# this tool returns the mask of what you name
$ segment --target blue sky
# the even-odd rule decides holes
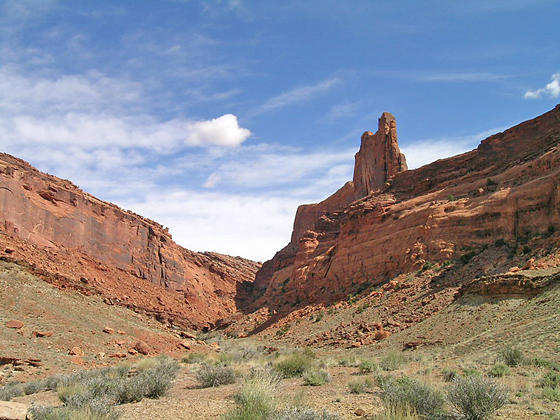
[[[400,144],[412,168],[474,148],[482,138],[551,109],[560,99],[560,2],[542,0],[400,1],[274,1],[262,0],[182,1],[178,0],[138,1],[0,0],[0,150],[19,156],[40,169],[71,180],[86,191],[168,225],[176,241],[193,250],[212,250],[264,261],[288,242],[297,204],[321,200],[352,178],[353,154],[358,150],[361,132],[375,130],[380,113],[390,111],[397,117]]]

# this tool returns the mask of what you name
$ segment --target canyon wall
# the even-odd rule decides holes
[[[322,203],[304,206],[298,209],[291,242],[271,260],[266,262],[257,274],[256,287],[262,295],[256,305],[281,306],[287,304],[329,302],[339,299],[362,285],[376,285],[401,274],[420,269],[425,263],[459,259],[466,261],[479,250],[502,241],[515,249],[529,235],[540,235],[560,225],[560,200],[559,196],[560,168],[560,105],[550,112],[483,140],[476,150],[408,171],[404,157],[399,153],[394,117],[386,113],[381,116],[378,133],[362,135],[362,145],[356,157],[354,179]],[[375,147],[367,147],[369,138],[376,138]]]
[[[197,326],[209,324],[240,309],[238,304],[242,301],[243,284],[251,283],[259,264],[244,259],[217,254],[192,252],[177,245],[167,230],[157,223],[98,199],[84,192],[68,181],[42,173],[25,162],[6,154],[0,154],[0,238],[14,259],[19,253],[21,258],[40,268],[47,267],[49,272],[63,275],[70,279],[84,279],[99,292],[116,300],[153,313],[169,312],[171,318]],[[167,304],[161,304],[167,298]]]

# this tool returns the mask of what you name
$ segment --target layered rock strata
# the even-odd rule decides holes
[[[415,170],[406,170],[406,161],[398,149],[395,118],[385,112],[379,121],[379,131],[374,135],[365,133],[356,160],[354,179],[332,196],[318,204],[302,206],[297,211],[291,242],[271,260],[266,262],[257,274],[256,288],[263,294],[258,305],[282,306],[286,304],[331,302],[362,286],[379,284],[400,274],[420,269],[426,262],[441,262],[454,259],[468,260],[477,251],[500,241],[516,249],[529,235],[543,235],[560,226],[559,199],[560,165],[560,105],[550,112],[483,140],[476,150],[453,157],[440,160]]]

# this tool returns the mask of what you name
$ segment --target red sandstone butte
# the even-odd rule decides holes
[[[367,132],[362,136],[360,150],[356,155],[353,179],[321,203],[300,206],[297,211],[290,243],[262,266],[256,276],[255,289],[262,297],[255,302],[255,309],[263,305],[282,306],[282,302],[303,302],[307,304],[337,300],[343,291],[361,284],[379,284],[400,274],[418,270],[426,262],[440,262],[461,257],[465,249],[478,249],[493,245],[498,238],[512,244],[527,232],[546,232],[552,226],[560,226],[560,104],[547,113],[483,140],[475,150],[431,163],[415,170],[407,170],[406,162],[398,147],[396,121],[391,114],[385,113],[380,117],[378,131],[374,134]]]
[[[175,243],[167,229],[155,222],[99,199],[81,190],[70,182],[41,172],[25,162],[7,154],[0,153],[0,249],[10,249],[9,259],[26,262],[35,273],[59,288],[71,288],[86,294],[101,294],[107,304],[117,304],[154,317],[163,322],[195,329],[214,326],[216,321],[239,311],[247,302],[246,292],[260,264],[245,259],[207,252],[201,253],[185,249]]]

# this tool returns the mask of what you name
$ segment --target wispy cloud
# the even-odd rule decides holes
[[[414,79],[423,81],[446,82],[484,82],[500,80],[508,77],[502,74],[489,73],[485,72],[436,72],[438,73],[417,74],[412,76]]]
[[[528,90],[524,95],[524,99],[535,99],[539,98],[543,96],[549,96],[553,98],[556,98],[560,96],[560,72],[552,75],[551,81],[545,87],[535,90]]]
[[[305,102],[320,94],[321,94],[331,89],[341,81],[336,78],[331,78],[312,85],[302,86],[292,89],[274,97],[270,98],[257,108],[251,113],[253,116],[291,105]]]
[[[414,169],[438,160],[466,152],[476,148],[480,141],[495,133],[502,131],[505,128],[495,128],[471,135],[459,137],[445,137],[434,139],[425,139],[412,142],[401,147],[401,151],[405,154],[409,169]]]
[[[323,120],[331,122],[344,118],[347,118],[356,115],[359,108],[360,102],[350,102],[346,101],[341,103],[333,105],[326,114],[323,118]]]

